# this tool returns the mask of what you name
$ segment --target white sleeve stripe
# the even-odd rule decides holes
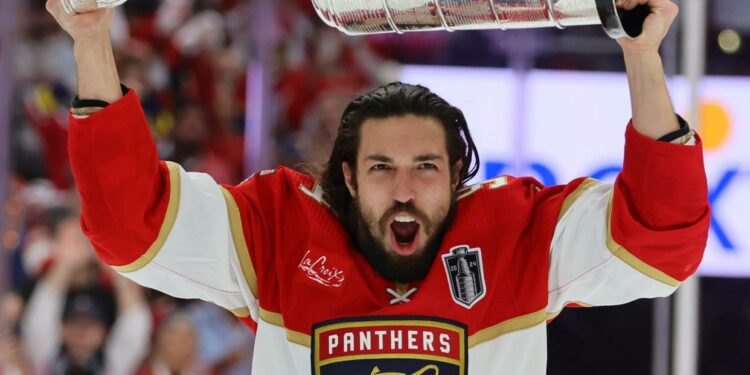
[[[239,252],[234,249],[236,233],[232,233],[230,218],[239,218],[239,210],[227,205],[227,198],[220,187],[209,175],[201,173],[189,173],[175,165],[180,176],[170,175],[171,180],[177,182],[168,206],[178,205],[179,209],[170,209],[170,215],[175,215],[174,222],[170,219],[163,223],[162,233],[167,237],[162,244],[156,243],[140,269],[122,274],[145,287],[157,289],[176,298],[200,299],[214,303],[242,318],[257,318],[257,301],[244,278]]]
[[[578,281],[586,279],[600,272],[610,266],[610,263],[617,260],[616,256],[610,252],[606,254],[606,258],[601,259],[600,261],[592,265],[584,271],[580,272],[575,278],[555,288],[548,291],[548,295],[559,295],[565,293],[569,289],[575,286]],[[566,304],[571,302],[567,301]]]
[[[580,196],[591,188],[601,183],[599,181],[592,178],[587,178],[579,185],[575,191],[567,196],[564,201],[561,207],[558,217],[557,224],[569,210],[573,204]]]
[[[640,298],[662,297],[671,294],[675,289],[676,281],[634,255],[613,239],[611,226],[614,194],[622,194],[619,190],[613,194],[614,185],[601,183],[589,188],[573,203],[557,224],[553,238],[549,263],[548,294],[549,299],[546,311],[553,317],[572,301],[579,304],[602,306],[621,304]]]
[[[111,266],[114,270],[120,273],[131,273],[140,270],[151,262],[157,255],[164,245],[172,230],[176,220],[179,210],[181,190],[180,167],[177,163],[166,162],[169,172],[170,186],[169,199],[166,213],[156,240],[151,245],[144,254],[129,264],[120,266]]]
[[[258,294],[257,277],[251,260],[249,255],[249,251],[243,230],[241,217],[239,209],[233,196],[225,188],[221,187],[221,191],[224,196],[226,203],[234,246],[239,260],[242,273],[251,292],[257,300]]]
[[[229,296],[241,296],[241,292],[237,291],[226,290],[218,288],[210,283],[197,277],[191,277],[190,275],[176,271],[170,268],[168,264],[166,265],[160,264],[158,260],[149,263],[150,267],[159,269],[165,273],[168,273],[173,275],[184,279],[191,282],[204,288],[209,289],[213,292],[224,295]]]
[[[641,260],[615,241],[612,236],[611,227],[612,205],[614,194],[614,189],[612,189],[607,207],[606,246],[609,251],[616,257],[641,273],[653,279],[668,285],[676,287],[680,285],[680,282],[663,272]],[[588,178],[580,184],[578,188],[565,199],[558,215],[558,224],[581,195],[593,187],[601,183],[597,180]]]
[[[606,232],[607,236],[606,243],[607,247],[612,254],[633,268],[650,278],[673,287],[679,286],[681,282],[641,260],[615,241],[613,238],[611,229],[612,211],[612,204],[614,197],[614,190],[613,188],[609,201],[607,209],[607,223]]]

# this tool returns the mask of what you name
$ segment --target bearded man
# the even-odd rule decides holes
[[[232,311],[257,333],[253,372],[260,374],[377,374],[381,373],[500,374],[544,374],[546,365],[546,322],[571,303],[585,306],[621,304],[638,298],[666,296],[698,268],[705,246],[710,216],[700,140],[672,110],[658,49],[678,11],[670,0],[624,0],[620,5],[627,9],[646,3],[651,9],[640,38],[620,40],[631,90],[633,118],[626,128],[624,168],[613,185],[582,177],[562,186],[544,187],[533,179],[502,176],[476,186],[464,186],[478,171],[477,153],[462,112],[424,87],[395,83],[379,87],[352,102],[344,111],[331,156],[319,179],[284,168],[258,172],[237,186],[219,186],[209,175],[185,172],[180,166],[159,159],[136,93],[120,86],[108,36],[110,10],[70,16],[63,12],[57,0],[49,0],[48,9],[74,40],[81,100],[74,102],[70,123],[70,159],[83,202],[83,226],[101,259],[132,280],[178,297],[205,299]]]

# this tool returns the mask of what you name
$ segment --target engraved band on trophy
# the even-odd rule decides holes
[[[572,26],[591,25],[601,24],[610,38],[636,37],[640,34],[643,22],[650,12],[647,6],[641,5],[630,11],[616,8],[615,0],[312,0],[316,12],[325,23],[347,34],[351,35],[438,30],[515,29],[550,27],[564,28]]]
[[[68,14],[74,14],[83,13],[101,8],[111,8],[122,4],[127,0],[61,0],[63,7]]]

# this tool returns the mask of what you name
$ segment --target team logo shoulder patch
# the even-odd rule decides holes
[[[480,248],[471,248],[467,245],[461,245],[451,248],[449,253],[442,255],[449,286],[453,300],[458,304],[469,309],[484,297],[486,290],[486,286],[483,273],[481,250]]]
[[[468,375],[468,339],[466,326],[458,322],[431,317],[405,316],[367,317],[340,319],[315,324],[312,329],[311,351],[312,375],[347,375],[351,374],[380,375]]]

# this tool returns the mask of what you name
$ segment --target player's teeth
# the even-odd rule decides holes
[[[415,219],[411,217],[407,216],[396,216],[395,219],[395,221],[400,222],[407,223],[415,221]]]

